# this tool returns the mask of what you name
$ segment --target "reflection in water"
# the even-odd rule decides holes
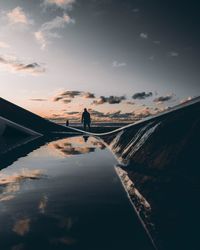
[[[90,136],[84,135],[83,138],[85,142],[87,142],[89,137]]]
[[[40,213],[44,214],[47,206],[48,198],[45,194],[44,197],[43,195],[39,203],[38,208]]]
[[[14,198],[16,193],[19,192],[20,188],[20,184],[23,180],[28,179],[38,179],[42,175],[42,171],[37,169],[33,170],[26,169],[22,168],[17,172],[9,174],[6,174],[0,173],[0,190],[2,190],[2,192],[0,194],[0,202],[2,201],[6,201],[11,200]]]
[[[30,226],[30,219],[19,219],[21,220],[17,220],[14,225],[13,228],[13,232],[14,232],[19,235],[22,236],[23,236],[27,233],[29,232]]]
[[[8,175],[0,173],[0,185],[4,185],[16,182],[19,182],[24,179],[37,179],[42,175],[42,171],[37,169],[33,170],[25,169],[24,168],[20,170],[19,173],[14,173],[10,175]]]
[[[5,185],[4,183],[3,187],[1,187],[3,190],[1,194],[0,195],[0,202],[3,201],[7,201],[12,199],[16,196],[14,194],[20,190],[20,186],[18,182],[10,182],[12,183],[8,183]]]
[[[74,238],[70,237],[69,237],[65,236],[67,237],[57,238],[51,239],[52,246],[53,245],[57,246],[55,245],[61,245],[59,244],[63,245],[61,244],[66,245],[73,245],[77,242],[76,241]]]
[[[11,249],[12,250],[24,250],[25,248],[23,243],[19,243],[21,244],[14,245]]]
[[[95,151],[96,148],[103,149],[105,149],[105,146],[102,142],[98,141],[94,138],[92,137],[84,136],[82,137],[76,137],[64,139],[59,141],[60,142],[53,143],[53,146],[58,150],[65,156],[69,156],[68,157],[75,155],[78,155],[90,153]]]
[[[0,202],[3,201],[7,201],[11,200],[16,196],[12,195],[0,195]]]
[[[9,249],[15,250],[24,249],[28,250],[43,249],[71,249],[80,250],[84,249],[91,250],[116,250],[127,249],[134,245],[138,249],[152,249],[149,241],[142,227],[133,211],[126,194],[114,169],[116,162],[114,158],[101,142],[92,137],[86,139],[81,136],[57,140],[45,145],[30,153],[27,157],[21,158],[13,164],[0,172],[0,202],[0,222],[0,249],[6,250]],[[41,178],[44,173],[47,178]],[[29,166],[25,169],[21,166]],[[40,165],[40,169],[36,168]]]
[[[66,229],[68,232],[72,227],[72,226],[75,222],[76,220],[75,219],[71,217],[66,217],[68,218],[61,218],[58,224],[59,227],[62,228]]]

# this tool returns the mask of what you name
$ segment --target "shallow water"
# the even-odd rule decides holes
[[[14,250],[29,249],[79,249],[83,250],[92,249],[104,250],[119,249],[152,249],[151,243],[135,212],[119,179],[114,167],[117,163],[110,151],[98,140],[92,137],[85,137],[80,136],[62,139],[48,143],[30,153],[25,157],[19,159],[11,165],[0,171],[0,249],[10,249]]]

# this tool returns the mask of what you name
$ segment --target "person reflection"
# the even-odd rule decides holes
[[[85,142],[87,142],[89,137],[84,135],[83,138]]]

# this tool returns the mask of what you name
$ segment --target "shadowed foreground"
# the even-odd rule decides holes
[[[1,222],[0,229],[0,248],[5,250],[10,249],[82,249],[100,250],[123,249],[153,249],[152,243],[133,208],[121,183],[115,171],[114,166],[116,162],[112,155],[100,141],[92,137],[79,137],[81,136],[55,140],[43,146],[41,144],[25,157],[20,158],[12,164],[0,171],[0,218]]]
[[[132,199],[139,212],[160,248],[161,249],[200,249],[198,222],[200,218],[199,213],[200,206],[198,200],[200,192],[200,171],[199,167],[200,163],[199,157],[200,153],[200,103],[199,101],[191,105],[173,112],[121,130],[116,133],[110,134],[103,137],[106,142],[117,157],[120,163],[118,170],[119,174],[127,188]]]
[[[199,184],[200,174],[199,168],[200,114],[200,98],[196,98],[187,104],[180,105],[160,115],[154,117],[150,117],[138,123],[129,125],[111,132],[100,134],[96,134],[88,133],[88,135],[99,137],[110,148],[117,158],[119,163],[116,169],[134,204],[143,221],[150,232],[159,249],[169,250],[178,249],[197,249],[199,245],[198,233],[196,221],[200,220],[198,210],[200,209],[198,200],[200,188]],[[0,111],[0,121],[2,138],[0,147],[1,167],[6,167],[20,157],[37,148],[32,144],[32,140],[38,141],[40,146],[44,145],[47,141],[51,141],[50,137],[54,134],[58,137],[86,133],[80,130],[71,128],[66,128],[47,121],[0,98],[0,101],[9,112],[5,109]],[[99,147],[100,140],[96,140],[95,147],[85,147],[85,149],[79,146],[73,147],[68,142],[63,145],[58,145],[54,147],[65,155],[76,156],[71,164],[80,164],[78,160],[79,155],[84,155],[96,152],[96,146]],[[100,162],[102,171],[106,171],[108,166],[115,164],[110,158],[105,162],[101,162],[105,159],[100,157],[99,162],[95,160],[94,169]],[[128,229],[126,242],[132,241],[136,231],[133,229]],[[141,247],[140,243],[132,242],[129,246],[133,245],[138,249],[146,249]],[[122,232],[126,226],[121,224],[117,227],[113,220],[113,225]],[[32,122],[30,123],[23,119],[28,114]],[[102,191],[105,185],[102,181],[100,184]],[[121,250],[124,243],[121,243],[117,245]],[[4,119],[10,119],[5,127]],[[77,188],[84,179],[78,181]],[[85,143],[87,143],[87,136],[84,136]],[[8,198],[3,198],[3,202],[9,200]],[[99,182],[97,174],[95,181]],[[139,233],[138,240],[143,233]],[[98,249],[107,249],[102,246]],[[42,160],[37,162],[42,165]],[[125,215],[124,221],[128,222]],[[109,183],[109,177],[105,183]],[[116,237],[122,236],[116,233]],[[88,165],[87,161],[83,168]],[[105,198],[108,193],[105,191]],[[111,196],[108,202],[112,201]],[[117,222],[120,218],[115,218]]]

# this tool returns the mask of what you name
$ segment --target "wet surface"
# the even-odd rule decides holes
[[[10,249],[14,250],[29,249],[96,249],[100,250],[123,249],[152,249],[151,243],[139,221],[123,187],[115,171],[114,166],[116,162],[112,155],[101,142],[92,137],[70,137],[72,138],[61,139],[44,145],[30,153],[25,157],[19,159],[11,165],[0,171],[0,249]]]

